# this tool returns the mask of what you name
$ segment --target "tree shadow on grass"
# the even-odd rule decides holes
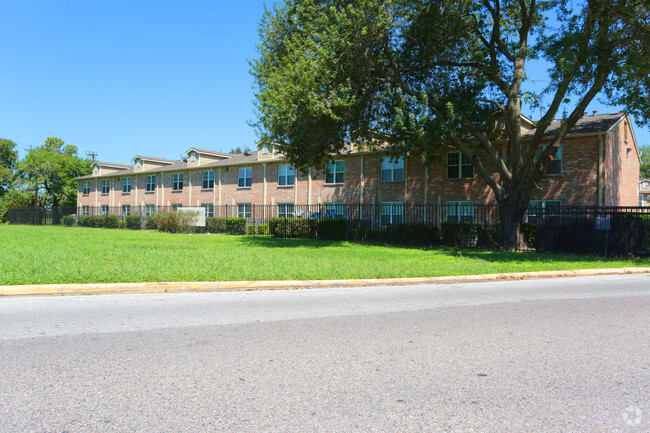
[[[650,266],[650,258],[628,257],[605,257],[593,255],[548,253],[533,251],[523,251],[515,252],[497,251],[447,248],[445,252],[449,255],[459,257],[471,258],[488,262],[507,262],[511,261],[524,262],[547,262],[552,261],[571,262],[576,263],[580,262],[587,263],[592,262],[596,263],[601,262],[617,262],[624,261],[628,262],[630,266]],[[439,251],[444,251],[444,248],[440,248]]]
[[[270,236],[243,236],[239,239],[239,243],[252,246],[271,248],[293,248],[304,247],[313,248],[340,247],[349,246],[351,243],[344,241],[332,241],[316,239],[284,238],[278,238]]]

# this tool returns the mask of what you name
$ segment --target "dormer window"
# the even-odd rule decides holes
[[[197,160],[197,153],[195,152],[191,152],[189,156],[189,161],[194,162]]]
[[[135,167],[140,168],[142,165],[142,161],[140,159],[136,159],[135,162]]]

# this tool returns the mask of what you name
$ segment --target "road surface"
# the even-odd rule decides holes
[[[154,294],[0,298],[0,432],[180,432],[230,431],[243,432],[650,432],[650,275],[632,275],[426,286],[354,288],[255,292]]]

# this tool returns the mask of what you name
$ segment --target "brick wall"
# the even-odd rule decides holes
[[[90,180],[91,190],[89,195],[82,195],[83,180],[79,182],[78,205],[141,206],[147,204],[166,206],[177,204],[185,206],[198,206],[210,202],[216,206],[243,203],[275,205],[279,203],[314,204],[333,202],[376,204],[383,202],[404,202],[416,204],[443,204],[448,201],[470,200],[478,204],[495,204],[494,196],[488,185],[475,173],[473,177],[462,179],[447,179],[447,170],[442,161],[446,161],[446,152],[441,152],[439,161],[426,168],[418,159],[408,159],[405,163],[406,181],[381,182],[381,156],[370,154],[339,157],[345,164],[343,184],[327,184],[323,170],[314,168],[307,172],[296,171],[294,185],[284,186],[278,184],[278,167],[286,162],[269,161],[264,163],[212,168],[196,167],[191,170],[156,173],[158,185],[155,192],[145,192],[146,174],[131,175],[132,191],[128,195],[122,192],[123,176],[112,177],[113,189],[109,195],[101,194],[101,178]],[[598,204],[599,135],[567,138],[562,149],[562,175],[548,175],[532,193],[532,199],[562,200],[564,205],[593,206]],[[603,205],[638,205],[637,193],[639,162],[628,120],[624,119],[614,131],[603,138]],[[238,187],[238,169],[252,167],[252,186]],[[214,170],[214,188],[202,188],[202,173],[207,170]],[[172,173],[183,173],[184,188],[180,191],[172,191]],[[486,164],[488,171],[496,171],[490,165]],[[264,185],[266,172],[266,192]]]

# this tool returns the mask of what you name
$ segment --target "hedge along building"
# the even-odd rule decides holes
[[[362,204],[385,205],[389,212],[399,215],[403,204],[428,204],[462,206],[465,214],[473,218],[475,205],[496,204],[492,190],[476,173],[469,161],[453,148],[441,150],[439,162],[427,165],[417,158],[392,159],[379,151],[367,151],[351,146],[345,153],[333,156],[331,162],[323,169],[311,168],[305,172],[296,171],[274,148],[240,154],[230,154],[195,148],[188,149],[184,160],[172,160],[136,155],[131,166],[101,162],[93,163],[93,174],[79,178],[78,205],[80,214],[118,212],[125,215],[135,212],[147,215],[162,207],[204,206],[207,216],[213,216],[215,207],[226,205],[232,207],[227,216],[249,216],[251,205],[270,205],[272,216],[285,216],[294,205],[335,204]],[[625,113],[595,114],[581,119],[566,137],[545,178],[533,194],[530,206],[537,208],[552,206],[638,206],[638,189],[640,158],[629,117]],[[531,120],[523,118],[524,137],[533,135],[535,125]],[[555,121],[546,132],[549,139],[561,121]]]

